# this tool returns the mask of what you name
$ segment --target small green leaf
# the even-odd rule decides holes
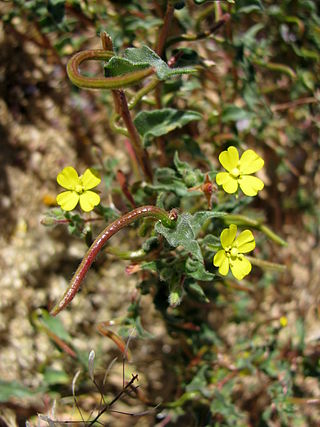
[[[220,218],[226,215],[228,215],[224,212],[204,211],[200,211],[193,215],[193,216],[191,220],[191,226],[195,235],[197,236],[201,229],[201,228],[206,221],[213,218]]]
[[[215,276],[215,275],[207,271],[206,270],[204,265],[203,262],[199,261],[198,259],[188,258],[185,266],[186,268],[186,273],[188,276],[193,278],[197,280],[206,281],[212,281]]]
[[[201,114],[195,111],[188,111],[190,110],[180,111],[175,109],[168,108],[164,109],[149,111],[143,111],[137,114],[134,120],[134,123],[139,133],[143,137],[144,145],[148,142],[150,138],[165,135],[178,128],[181,128],[190,122],[194,121],[201,120],[202,116]]]
[[[68,384],[70,383],[70,379],[66,372],[62,370],[58,370],[47,367],[44,372],[44,383],[49,385],[64,384]]]
[[[253,113],[251,113],[242,108],[232,105],[228,105],[223,109],[222,114],[222,122],[226,123],[229,122],[236,122],[242,120],[251,120],[253,116]]]
[[[143,270],[147,270],[155,272],[157,272],[158,268],[157,262],[155,261],[148,261],[150,262],[145,262],[141,263],[140,268]]]
[[[251,12],[256,10],[259,11],[264,10],[263,4],[262,4],[261,0],[237,0],[236,3],[237,12],[242,13],[251,13]]]
[[[52,16],[55,22],[58,23],[62,22],[63,19],[65,14],[65,4],[66,0],[48,0],[48,11]]]
[[[4,381],[0,380],[0,402],[6,402],[12,397],[14,397],[24,399],[28,397],[34,396],[35,392],[15,381],[9,382]]]
[[[206,374],[208,370],[208,366],[204,364],[199,370],[193,378],[191,382],[186,386],[186,391],[188,392],[195,391],[199,391],[203,393],[204,394],[208,393],[207,385],[207,381]]]
[[[109,61],[104,68],[106,77],[114,77],[132,72],[133,72],[144,69],[149,67],[148,63],[135,64],[128,60],[120,57],[114,56]]]
[[[153,50],[146,46],[143,46],[139,48],[129,48],[125,50],[122,57],[118,56],[114,56],[105,66],[105,69],[110,76],[116,76],[135,71],[145,68],[152,67],[154,68],[157,75],[160,80],[164,80],[170,77],[182,74],[196,73],[196,69],[192,68],[182,67],[170,68]]]
[[[178,152],[175,152],[174,159],[174,163],[177,170],[182,177],[187,187],[193,187],[202,183],[204,178],[203,179],[203,174],[199,169],[195,169],[188,164],[189,163],[184,162],[179,159]]]
[[[186,291],[192,299],[193,298],[194,298],[199,301],[202,302],[208,303],[209,301],[202,288],[199,284],[195,282],[189,283],[185,282],[185,287]]]
[[[61,321],[58,317],[54,317],[50,316],[46,310],[41,310],[41,316],[42,314],[41,320],[44,325],[52,332],[60,338],[66,342],[71,343],[72,343],[72,339],[71,337],[64,327],[63,323]]]
[[[163,235],[168,242],[170,246],[175,247],[181,246],[189,253],[195,258],[202,262],[203,262],[203,259],[200,247],[198,243],[195,239],[195,235],[191,225],[192,217],[190,214],[186,213],[179,216],[177,222],[175,229],[170,229],[163,226],[159,221],[155,226],[155,230],[159,233]]]

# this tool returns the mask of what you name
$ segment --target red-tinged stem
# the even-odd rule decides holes
[[[139,218],[146,217],[150,217],[160,221],[167,227],[174,228],[177,217],[176,211],[172,211],[169,213],[155,206],[143,206],[132,210],[132,211],[117,219],[109,225],[99,234],[87,252],[75,273],[68,288],[60,300],[51,311],[51,315],[55,316],[69,304],[75,296],[78,291],[83,280],[86,274],[99,252],[111,237],[123,228],[127,226]]]
[[[156,49],[156,53],[161,57],[163,53],[165,44],[170,27],[171,22],[174,14],[174,5],[169,2],[168,2],[166,11],[164,19],[164,23],[159,37],[158,42]]]

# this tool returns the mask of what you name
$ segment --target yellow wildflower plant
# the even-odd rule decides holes
[[[57,180],[58,184],[67,190],[59,194],[56,199],[61,208],[66,211],[72,211],[80,201],[80,206],[83,211],[88,212],[94,209],[100,202],[100,196],[95,192],[90,190],[95,187],[101,182],[101,178],[95,170],[90,168],[85,171],[83,175],[79,176],[76,170],[72,166],[65,167],[58,175]]]
[[[263,189],[264,185],[263,181],[256,177],[250,175],[261,169],[264,164],[264,160],[254,151],[250,149],[245,151],[239,160],[239,154],[237,148],[231,145],[227,150],[222,152],[219,156],[219,160],[220,162],[227,172],[221,172],[217,174],[216,179],[217,184],[222,186],[225,191],[230,194],[237,192],[239,186],[245,195],[250,196],[255,196],[259,191]]]
[[[255,247],[255,240],[251,230],[245,230],[240,233],[236,239],[237,229],[236,224],[232,224],[221,232],[220,238],[222,249],[215,254],[213,261],[214,266],[219,267],[219,273],[225,277],[228,273],[230,268],[233,275],[236,279],[241,280],[250,273],[252,266],[250,262],[243,254],[252,251]]]

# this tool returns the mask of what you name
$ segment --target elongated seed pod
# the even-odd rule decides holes
[[[81,63],[87,60],[108,60],[115,55],[112,51],[98,50],[86,50],[77,53],[71,57],[67,65],[67,73],[69,78],[73,84],[81,88],[96,89],[120,89],[137,83],[146,77],[155,73],[154,67],[151,67],[122,75],[114,77],[88,77],[80,75],[79,67]]]
[[[143,206],[133,210],[119,218],[106,227],[97,237],[87,252],[72,278],[68,288],[62,297],[52,310],[51,315],[55,316],[69,304],[75,296],[78,291],[83,280],[86,274],[99,252],[110,238],[120,230],[133,222],[137,219],[143,217],[150,217],[159,220],[167,227],[172,228],[175,226],[175,222],[177,215],[175,212],[169,214],[165,211],[155,206]]]

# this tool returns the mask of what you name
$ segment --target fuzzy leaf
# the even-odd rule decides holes
[[[187,187],[193,187],[202,183],[203,181],[203,174],[199,169],[195,169],[188,164],[189,163],[184,162],[179,159],[178,152],[175,152],[174,159],[174,163],[177,170],[182,177]]]
[[[227,214],[223,212],[205,211],[200,211],[193,215],[190,223],[194,233],[197,236],[203,225],[208,219],[215,218],[220,218],[226,215]]]
[[[105,66],[108,76],[116,76],[135,71],[145,68],[152,67],[155,69],[157,76],[160,80],[164,80],[174,75],[195,73],[197,69],[184,67],[170,68],[153,50],[146,46],[143,46],[139,48],[129,48],[125,50],[122,57],[118,56],[114,56]]]
[[[191,225],[192,221],[192,215],[186,213],[179,216],[177,222],[175,229],[170,229],[163,226],[160,222],[155,225],[155,230],[159,233],[163,235],[168,242],[170,246],[175,247],[181,246],[188,252],[196,259],[203,262],[203,259],[200,247],[198,243],[195,238],[195,234]]]
[[[212,281],[215,276],[215,275],[207,271],[206,270],[204,264],[197,259],[189,258],[188,257],[186,264],[186,274],[191,277],[197,280],[206,281]]]
[[[194,298],[199,301],[202,302],[208,303],[209,301],[202,288],[199,284],[195,282],[190,282],[192,283],[185,283],[185,288],[187,292],[190,296],[192,298]]]
[[[163,109],[150,111],[143,111],[137,114],[134,120],[134,123],[139,133],[143,137],[144,145],[148,142],[150,138],[165,135],[178,128],[181,128],[192,121],[201,120],[202,116],[201,114],[195,111],[186,110],[184,111],[180,111],[176,109],[167,108]]]

